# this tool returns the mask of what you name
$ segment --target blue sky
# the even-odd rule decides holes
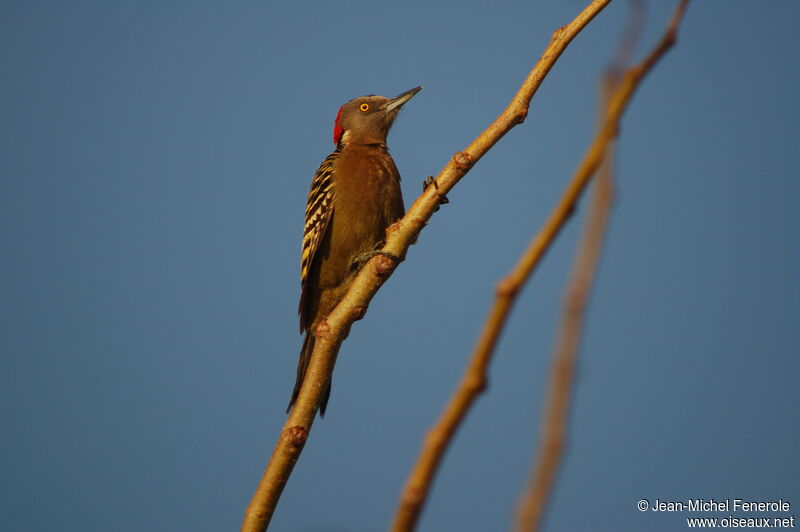
[[[425,3],[404,3],[4,2],[0,8],[1,93],[0,270],[0,409],[2,413],[0,525],[4,530],[236,530],[283,422],[301,339],[297,332],[300,244],[305,198],[314,169],[329,152],[335,112],[344,101],[369,92],[392,96],[421,84],[426,87],[405,107],[388,140],[410,205],[427,175],[435,174],[503,109],[556,29],[583,7],[578,1]],[[645,81],[624,119],[618,150],[618,195],[583,341],[567,454],[546,519],[546,530],[673,530],[685,528],[685,514],[639,513],[636,500],[736,499],[800,501],[798,360],[799,288],[797,145],[798,5],[793,2],[693,2],[675,47]],[[419,444],[461,375],[499,278],[505,274],[550,211],[592,137],[597,81],[625,22],[628,4],[619,0],[602,12],[568,48],[534,99],[527,122],[507,135],[458,185],[342,348],[326,420],[316,423],[273,521],[273,531],[364,532],[386,528]],[[490,388],[472,411],[445,460],[418,529],[428,532],[507,530],[534,451],[563,287],[582,217],[571,221],[520,298],[490,370]],[[657,41],[673,2],[649,2],[642,51]]]

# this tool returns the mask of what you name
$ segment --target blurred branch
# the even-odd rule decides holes
[[[348,334],[353,322],[363,317],[373,296],[395,269],[396,264],[383,255],[377,255],[362,268],[355,278],[347,294],[327,318],[320,323],[315,332],[316,341],[303,386],[296,403],[282,430],[265,471],[245,515],[241,531],[252,532],[266,530],[281,493],[305,444],[323,392],[330,379],[340,345]],[[466,149],[455,154],[438,175],[435,182],[414,203],[403,218],[387,229],[387,239],[383,250],[398,257],[404,257],[408,249],[440,204],[441,195],[447,194],[480,158],[513,127],[523,122],[527,114],[531,99],[554,64],[572,40],[611,0],[593,0],[572,22],[554,32],[546,49],[505,110]],[[404,497],[396,521],[394,530],[410,530],[417,518],[423,498]]]
[[[674,42],[676,29],[685,5],[685,0],[680,5],[669,31],[656,48],[640,65],[627,71],[610,100],[602,126],[556,208],[509,275],[498,283],[496,298],[477,343],[471,359],[459,385],[436,425],[428,433],[420,454],[405,487],[392,532],[412,530],[444,452],[470,406],[485,387],[487,378],[486,371],[502,329],[519,292],[574,210],[577,201],[602,160],[607,146],[616,136],[620,119],[638,85],[655,63]]]
[[[568,420],[578,348],[587,304],[602,246],[613,196],[613,139],[609,139],[603,147],[605,154],[597,175],[592,204],[586,219],[583,238],[580,243],[564,299],[562,323],[553,357],[550,379],[550,388],[545,408],[541,439],[536,464],[532,471],[528,488],[520,499],[515,530],[519,532],[537,531],[540,527],[544,509],[549,499],[566,442]],[[607,111],[626,87],[620,85],[620,73],[635,45],[635,37],[640,31],[635,27],[641,24],[634,9],[626,37],[601,83],[600,108],[606,122],[620,119]],[[629,69],[622,79],[629,84],[638,82],[675,41],[675,35],[688,0],[681,0],[663,38],[642,65]],[[631,92],[623,105],[628,102]]]
[[[406,482],[392,527],[390,532],[408,532],[414,529],[445,451],[474,400],[482,393],[486,386],[488,365],[508,314],[516,298],[517,294],[550,243],[556,236],[557,229],[554,225],[548,240],[541,239],[536,242],[536,249],[522,258],[514,272],[499,283],[497,289],[497,299],[491,311],[464,376],[437,423],[428,433],[414,467]],[[564,210],[565,219],[570,213]]]
[[[601,110],[605,109],[612,91],[623,71],[631,62],[631,58],[637,47],[644,27],[644,21],[645,7],[644,0],[630,0],[630,8],[627,22],[620,39],[616,51],[613,55],[606,72],[605,79],[601,81]],[[602,115],[598,118],[602,120]]]
[[[586,307],[602,245],[610,209],[613,199],[613,187],[611,163],[607,157],[597,171],[590,209],[586,219],[583,235],[564,298],[562,324],[553,358],[550,379],[550,390],[545,408],[545,418],[537,463],[531,475],[531,480],[527,491],[520,500],[516,528],[518,532],[525,532],[537,530],[550,493],[566,440],[566,432],[577,353]],[[610,142],[608,146],[609,156],[614,145]]]
[[[531,474],[529,487],[519,502],[516,532],[537,531],[547,501],[566,441],[566,425],[568,418],[577,351],[580,340],[585,308],[588,300],[613,198],[613,187],[610,155],[614,145],[610,142],[607,148],[609,154],[597,171],[590,209],[585,222],[584,232],[577,254],[564,299],[562,323],[553,359],[550,378],[550,389],[545,409],[545,418],[537,463]]]

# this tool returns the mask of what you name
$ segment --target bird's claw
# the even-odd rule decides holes
[[[434,189],[438,191],[438,184],[436,180],[433,176],[428,176],[423,182],[423,192],[427,190],[433,184]],[[439,197],[439,205],[436,207],[434,212],[438,211],[441,205],[449,203],[449,199],[444,194],[436,193]]]
[[[364,263],[375,256],[380,255],[387,257],[397,264],[401,261],[397,256],[391,253],[385,251],[379,250],[373,250],[361,254],[356,257],[353,261],[350,266],[351,271],[359,269]]]

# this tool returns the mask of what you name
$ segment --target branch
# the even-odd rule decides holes
[[[518,504],[515,528],[516,532],[528,532],[537,530],[541,522],[566,443],[567,427],[577,354],[586,306],[592,286],[613,199],[613,141],[606,146],[606,153],[597,171],[591,205],[584,224],[584,233],[577,252],[563,302],[562,323],[553,357],[550,379],[550,388],[546,404],[538,458],[531,472],[529,483]],[[626,64],[615,60],[601,83],[600,111],[604,112],[612,90],[617,84],[619,71],[615,66]]]
[[[577,353],[586,305],[592,285],[613,197],[613,187],[610,156],[613,144],[609,142],[608,149],[609,154],[598,170],[589,213],[585,221],[584,234],[577,253],[564,299],[562,322],[557,345],[554,352],[550,378],[550,390],[545,408],[545,418],[537,463],[531,474],[531,479],[526,493],[522,496],[518,508],[517,532],[536,531],[540,522],[565,445],[567,424]]]
[[[383,255],[377,255],[364,265],[354,279],[346,295],[328,317],[320,323],[315,331],[316,342],[303,385],[295,405],[281,432],[263,476],[247,510],[241,528],[242,532],[256,532],[266,530],[283,489],[304,446],[317,411],[322,393],[330,380],[340,345],[347,336],[354,321],[362,318],[372,297],[395,269],[396,264]],[[555,31],[546,49],[505,110],[464,150],[456,153],[436,177],[435,186],[430,186],[414,203],[403,218],[388,228],[386,243],[383,250],[397,257],[405,258],[406,253],[439,205],[441,195],[448,193],[483,155],[511,129],[525,120],[532,97],[557,60],[572,40],[611,0],[593,0],[571,23]]]
[[[500,282],[497,288],[497,300],[490,312],[486,325],[478,341],[470,363],[460,384],[437,424],[427,434],[422,450],[404,488],[391,531],[396,532],[410,531],[414,529],[430,489],[432,481],[447,447],[464,418],[468,409],[477,397],[486,387],[486,370],[503,325],[519,290],[557,232],[557,227],[552,225],[549,238],[537,241],[534,254],[523,258],[514,273]],[[560,55],[563,48],[558,39],[568,34],[570,41],[596,13],[605,6],[596,2],[589,6],[570,24],[556,31],[548,47],[526,81],[536,80],[536,71],[547,58]],[[569,208],[562,213],[565,219],[571,213],[573,198]],[[519,93],[512,101],[510,108],[521,99]],[[524,83],[520,93],[526,88]]]
[[[609,64],[605,78],[601,82],[601,110],[605,109],[612,90],[616,86],[618,79],[631,62],[631,58],[639,43],[644,26],[644,19],[645,11],[644,0],[631,0],[629,13],[627,22],[615,52]]]
[[[546,404],[538,457],[532,469],[527,487],[518,504],[515,528],[517,532],[537,531],[541,524],[545,508],[552,490],[556,473],[566,446],[567,428],[577,355],[586,307],[592,287],[613,199],[613,173],[614,141],[606,145],[606,151],[596,176],[596,183],[589,212],[585,221],[583,237],[579,245],[564,300],[562,314],[562,323],[553,357],[550,379],[550,388]],[[627,27],[623,34],[617,51],[600,83],[599,120],[603,119],[612,94],[634,51],[643,27],[643,4],[641,0],[633,0]]]
[[[606,147],[616,136],[620,119],[631,97],[644,77],[674,41],[678,23],[688,0],[683,0],[680,5],[669,31],[656,48],[640,65],[627,71],[610,101],[602,126],[554,211],[524,253],[511,273],[498,283],[496,297],[475,347],[472,357],[459,385],[436,425],[428,433],[416,463],[406,483],[392,529],[393,532],[409,531],[413,529],[430,488],[434,474],[448,445],[473,402],[486,386],[488,365],[506,320],[519,292],[574,210],[576,202],[603,159]]]

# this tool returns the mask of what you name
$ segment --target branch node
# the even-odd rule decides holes
[[[331,328],[326,317],[319,323],[315,329],[314,334],[315,338],[320,339],[327,337],[331,333]]]
[[[563,35],[566,31],[567,30],[567,26],[563,26],[558,28],[553,32],[553,33],[551,37],[551,42],[557,41],[561,39]]]
[[[567,207],[567,209],[565,213],[565,219],[568,219],[574,216],[576,212],[576,205],[575,201],[572,201]]]
[[[402,228],[402,220],[397,220],[397,221],[390,225],[386,228],[386,232],[387,236],[393,233],[400,231]]]
[[[377,255],[373,261],[375,274],[379,277],[384,278],[388,277],[393,272],[397,265],[397,261],[387,256],[383,255]]]
[[[466,151],[460,151],[455,154],[453,158],[455,166],[460,170],[464,170],[470,167],[473,163],[471,155]]]
[[[425,495],[426,491],[416,486],[406,490],[403,494],[401,503],[404,507],[409,508],[413,508],[419,505],[423,499]]]
[[[483,375],[478,376],[476,375],[469,379],[466,384],[471,394],[475,395],[479,395],[485,391],[487,387],[487,378]]]
[[[283,432],[284,439],[294,448],[302,448],[307,440],[308,434],[307,430],[304,427],[297,425],[286,428]]]
[[[585,288],[581,282],[580,286],[571,286],[566,295],[564,303],[564,307],[565,313],[571,314],[580,313],[585,306],[583,297]]]
[[[495,288],[496,293],[498,297],[510,297],[517,293],[519,289],[519,284],[512,279],[507,277],[498,282]]]
[[[446,441],[447,437],[443,432],[443,431],[436,428],[431,428],[425,435],[425,440],[426,444],[432,447],[439,447],[443,445]]]
[[[428,222],[423,218],[419,217],[416,217],[412,219],[413,223],[420,225],[421,228],[426,226]]]
[[[364,305],[359,305],[354,307],[353,312],[353,320],[356,321],[363,319],[366,314],[368,306]]]

